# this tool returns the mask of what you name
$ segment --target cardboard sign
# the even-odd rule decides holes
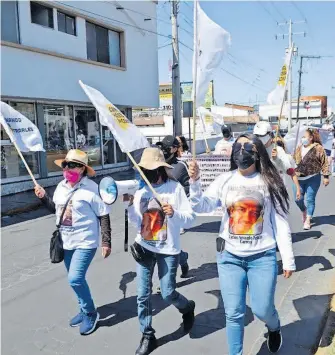
[[[200,172],[200,180],[203,193],[207,188],[217,177],[226,172],[230,171],[230,157],[223,155],[209,155],[205,154],[196,156],[196,160],[199,166]],[[222,216],[223,212],[220,206],[218,209],[211,213],[197,214],[203,216]],[[178,159],[185,161],[187,163],[192,161],[192,156],[186,156]]]

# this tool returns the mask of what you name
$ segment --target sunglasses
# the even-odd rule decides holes
[[[255,144],[249,143],[248,142],[241,144],[243,143],[235,143],[234,146],[233,152],[237,153],[238,152],[242,150],[242,149],[249,153],[253,153],[256,152],[254,145]]]
[[[64,170],[67,166],[69,170],[70,169],[81,168],[85,165],[79,163],[73,162],[69,161],[71,162],[63,161],[61,164],[61,166]]]

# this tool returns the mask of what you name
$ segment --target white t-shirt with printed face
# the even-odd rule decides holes
[[[97,184],[85,176],[76,186],[72,187],[64,180],[59,183],[54,193],[53,200],[56,206],[56,223],[58,224],[62,212],[66,202],[70,194],[73,190],[79,188],[74,193],[66,208],[60,228],[63,242],[63,248],[67,250],[81,249],[91,249],[99,247],[100,231],[100,226],[98,217],[106,215],[110,213],[110,207],[105,204],[100,198]]]

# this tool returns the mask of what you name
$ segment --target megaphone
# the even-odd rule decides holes
[[[114,204],[118,197],[122,197],[125,194],[134,195],[136,191],[143,187],[145,184],[143,180],[131,180],[117,181],[113,179],[114,178],[110,177],[105,177],[100,181],[99,186],[99,192],[100,196],[104,203],[110,205]]]

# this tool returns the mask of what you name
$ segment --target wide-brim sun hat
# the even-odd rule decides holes
[[[146,169],[147,170],[154,170],[159,168],[160,167],[164,167],[168,169],[173,169],[173,167],[167,163],[166,163],[163,152],[161,149],[157,148],[145,148],[143,152],[141,159],[138,165],[142,168]]]
[[[58,159],[53,162],[58,166],[62,168],[62,164],[64,161],[69,162],[73,162],[81,164],[86,167],[88,176],[94,176],[96,173],[94,169],[88,165],[88,155],[84,152],[80,150],[76,149],[71,149],[73,150],[69,150],[65,158],[66,159]]]

